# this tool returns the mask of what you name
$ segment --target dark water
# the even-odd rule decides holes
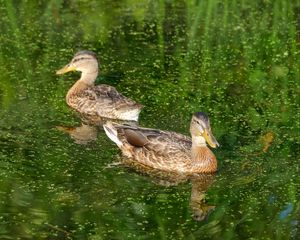
[[[0,107],[0,239],[299,239],[300,204],[299,199],[299,149],[300,1],[145,1],[20,1],[0,0]],[[209,114],[213,131],[221,146],[214,151],[218,159],[219,172],[209,179],[199,176],[188,180],[183,178],[159,179],[141,173],[119,164],[120,152],[99,127],[92,130],[90,141],[67,134],[75,127],[81,126],[80,118],[67,106],[64,99],[67,91],[78,77],[78,72],[57,77],[54,72],[68,62],[76,51],[86,48],[97,53],[101,63],[101,72],[97,81],[115,86],[121,92],[146,106],[140,116],[140,125],[179,132],[187,135],[191,113],[202,110]],[[205,219],[197,222],[196,217]]]

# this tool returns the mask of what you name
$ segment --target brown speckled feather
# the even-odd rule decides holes
[[[56,71],[56,74],[63,74],[72,71],[77,71],[81,72],[81,77],[69,90],[66,97],[66,101],[68,105],[80,113],[84,120],[91,120],[93,124],[99,121],[101,124],[103,118],[131,121],[138,121],[139,114],[143,106],[119,93],[114,87],[104,84],[95,86],[95,81],[99,72],[99,64],[95,53],[87,50],[83,50],[76,53],[70,62],[62,68]]]
[[[204,146],[203,149],[198,149],[197,154],[196,161],[192,161],[192,143],[191,138],[184,135],[173,132],[164,131],[153,129],[133,127],[121,125],[114,125],[114,127],[117,131],[118,137],[123,144],[121,148],[124,155],[128,158],[150,167],[167,171],[191,173],[198,172],[211,172],[216,171],[216,159],[210,149]],[[138,141],[139,135],[141,140]],[[132,132],[129,135],[128,132]]]
[[[139,112],[142,108],[142,105],[141,105],[119,93],[114,87],[105,84],[90,87],[86,86],[81,86],[84,84],[80,83],[73,86],[67,95],[67,101],[68,105],[75,109],[82,114],[89,115],[99,116],[107,118],[111,118],[120,119],[127,113],[131,111],[135,111]]]

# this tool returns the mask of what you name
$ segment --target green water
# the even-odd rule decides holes
[[[103,1],[22,1],[0,0],[0,235],[0,239],[299,239],[300,233],[299,127],[300,37],[300,0],[223,1],[219,0],[199,1],[151,1],[145,0]],[[193,111],[204,111],[209,114],[214,134],[222,146],[214,151],[218,160],[219,170],[206,192],[205,200],[207,205],[215,206],[203,221],[196,221],[190,201],[192,188],[199,180],[168,184],[119,164],[120,152],[101,130],[88,143],[71,138],[66,132],[60,131],[61,127],[77,127],[81,125],[80,119],[65,103],[66,92],[78,77],[78,72],[56,77],[55,71],[70,61],[76,51],[86,49],[96,52],[101,62],[101,72],[97,81],[115,86],[119,91],[146,106],[140,116],[140,125],[144,126],[176,131],[188,135],[189,122]]]

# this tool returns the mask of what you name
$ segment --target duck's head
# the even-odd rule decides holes
[[[74,71],[79,71],[83,73],[84,74],[93,74],[98,73],[98,61],[95,53],[91,51],[84,50],[76,53],[70,63],[69,63],[61,69],[56,72],[56,74],[63,74],[67,72]]]
[[[212,133],[208,116],[205,113],[201,112],[197,112],[193,114],[193,115],[190,126],[190,130],[192,137],[193,141],[195,141],[197,145],[198,144],[205,144],[206,141],[211,147],[215,148],[219,146],[219,144],[215,138]]]

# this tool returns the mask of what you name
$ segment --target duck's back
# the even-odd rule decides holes
[[[116,129],[120,141],[124,143],[122,150],[125,155],[129,158],[131,158],[140,163],[154,168],[169,171],[186,171],[187,167],[191,164],[191,147],[192,145],[191,138],[184,135],[173,132],[164,131],[153,129],[132,127],[128,126],[118,126]]]
[[[119,119],[128,120],[132,120],[136,121],[140,112],[143,106],[119,93],[114,87],[107,85],[103,84],[101,85],[84,87],[73,86],[67,95],[67,101],[68,105],[75,109],[80,113],[85,115],[98,116],[106,118]]]

